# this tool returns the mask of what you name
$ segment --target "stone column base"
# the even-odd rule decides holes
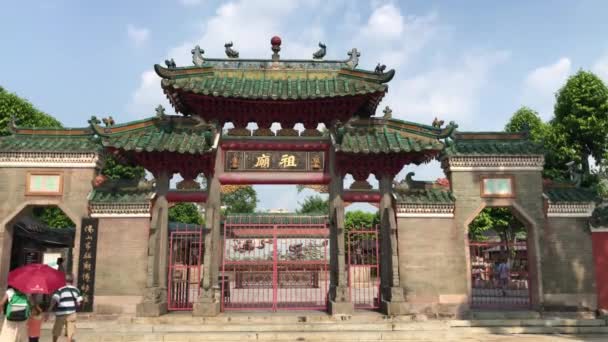
[[[391,316],[403,315],[410,314],[411,312],[410,304],[404,301],[381,301],[381,309],[386,315]]]
[[[354,304],[351,302],[346,301],[342,302],[329,301],[329,313],[332,315],[351,315],[355,312]]]
[[[144,302],[137,304],[136,309],[136,316],[141,317],[157,317],[166,314],[168,311],[168,303],[160,303]]]
[[[208,317],[217,316],[220,312],[220,302],[196,302],[193,304],[193,308],[192,315],[195,316]]]

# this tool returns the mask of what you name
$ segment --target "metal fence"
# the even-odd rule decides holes
[[[199,294],[200,288],[200,281],[202,278],[202,270],[204,250],[204,231],[202,226],[189,225],[185,224],[171,224],[170,231],[170,239],[168,281],[168,309],[172,311],[179,311],[192,310],[192,306]]]
[[[379,255],[379,250],[378,227],[364,227],[354,228],[349,231],[347,237],[348,282],[351,300],[354,304],[355,308],[368,309],[377,309],[380,305],[380,298],[379,294],[380,282]]]
[[[326,309],[329,283],[329,230],[327,224],[225,224],[221,283],[223,296],[222,306],[223,310],[251,310],[255,309],[270,310]]]
[[[470,249],[471,279],[472,289],[471,304],[472,308],[505,309],[529,308],[530,304],[529,268],[526,242],[509,243],[503,242],[469,242]]]

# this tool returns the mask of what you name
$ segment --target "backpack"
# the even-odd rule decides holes
[[[9,321],[26,321],[30,317],[31,309],[27,296],[21,292],[15,291],[9,300],[5,311],[6,315],[6,319]]]

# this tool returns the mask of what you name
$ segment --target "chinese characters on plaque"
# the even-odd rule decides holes
[[[482,197],[513,197],[513,181],[511,177],[481,177],[481,183],[482,189],[481,191]]]
[[[324,152],[317,151],[313,152],[293,151],[227,151],[225,155],[225,171],[229,172],[242,171],[289,171],[312,172],[323,172],[325,165],[325,156]]]
[[[82,221],[82,227],[80,239],[80,252],[78,274],[78,287],[82,293],[83,301],[81,308],[81,311],[86,312],[91,312],[93,309],[94,287],[95,279],[95,269],[98,229],[98,220],[94,219],[84,218]]]

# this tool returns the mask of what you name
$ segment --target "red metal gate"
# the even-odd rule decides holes
[[[273,310],[326,309],[329,283],[329,230],[326,224],[228,224],[224,225],[224,239],[222,275],[223,310],[245,310],[258,309]]]
[[[472,284],[471,303],[472,308],[505,309],[530,308],[530,292],[529,281],[527,243],[523,242],[512,243],[498,242],[470,242],[471,286]]]
[[[379,293],[380,285],[379,252],[378,226],[371,228],[353,228],[348,233],[347,239],[348,281],[351,300],[357,308],[377,309],[380,305],[380,298]]]
[[[192,310],[192,305],[199,294],[200,288],[199,284],[202,277],[202,268],[204,251],[203,226],[180,224],[171,224],[170,229],[170,248],[168,280],[168,309],[172,311],[179,311]]]

